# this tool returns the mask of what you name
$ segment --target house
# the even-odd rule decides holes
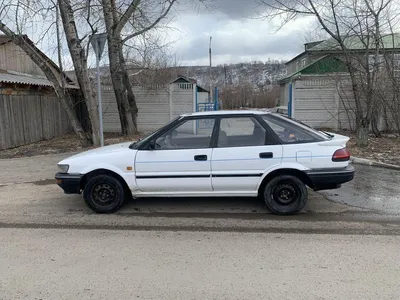
[[[133,90],[139,111],[137,123],[139,131],[143,133],[152,132],[167,123],[181,114],[190,113],[207,108],[205,102],[207,102],[209,97],[209,91],[197,84],[196,80],[183,76],[179,76],[168,83],[162,83],[142,85],[133,85]],[[105,132],[120,132],[121,128],[118,110],[114,92],[111,85],[102,85],[102,92],[103,126]]]
[[[0,34],[0,150],[19,146],[34,142],[55,137],[64,134],[70,130],[69,120],[63,110],[54,91],[52,82],[49,81],[41,70],[22,49],[13,42],[11,38]],[[64,83],[67,88],[72,91],[77,89],[71,80],[63,74],[56,64],[49,59],[43,52],[39,50],[27,36],[24,36],[25,42],[29,43],[34,50],[48,61],[49,65]]]
[[[279,81],[280,87],[280,105],[287,105],[291,116],[306,123],[311,126],[316,127],[334,129],[355,129],[355,103],[349,73],[342,50],[337,41],[331,38],[327,40],[308,43],[304,44],[304,51],[286,63],[287,76]],[[381,41],[381,47],[378,61],[383,63],[383,57],[391,57],[391,64],[394,71],[400,70],[400,34],[385,35]],[[366,61],[365,57],[366,49],[365,44],[361,42],[360,37],[350,36],[345,38],[344,42],[353,66],[356,68]],[[385,129],[387,121],[381,114],[378,128]],[[374,54],[372,50],[368,58],[369,67],[374,67]],[[372,40],[369,49],[373,49]]]

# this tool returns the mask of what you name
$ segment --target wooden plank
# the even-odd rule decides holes
[[[12,95],[10,97],[10,109],[11,117],[12,129],[13,143],[13,147],[19,146],[19,134],[20,136],[18,125],[18,118],[17,111],[19,107],[18,106],[18,101],[16,96]]]
[[[54,106],[53,102],[51,98],[45,95],[48,106],[48,114],[46,120],[49,132],[49,139],[50,139],[54,138],[55,134],[54,133],[56,125],[55,122],[54,110]]]
[[[16,111],[18,124],[17,122],[19,135],[18,138],[19,138],[18,143],[19,146],[28,143],[26,140],[26,136],[29,135],[29,131],[27,132],[24,130],[26,129],[24,123],[24,113],[25,109],[24,104],[24,96],[18,96],[17,103],[18,101],[18,110]]]
[[[6,135],[5,128],[6,130],[5,116],[4,97],[4,95],[0,95],[0,150],[5,149],[7,148],[6,139]]]
[[[51,138],[58,136],[58,133],[60,125],[60,120],[59,120],[57,111],[58,111],[57,107],[57,103],[55,102],[53,97],[47,97],[50,105],[51,111],[51,115],[49,119],[49,125],[51,129]]]
[[[37,95],[36,97],[37,105],[38,112],[40,117],[39,116],[38,125],[38,131],[40,135],[40,139],[41,141],[44,137],[43,124],[43,118],[42,101],[42,97]]]
[[[33,95],[0,95],[0,149],[5,149],[15,147],[26,144],[56,137],[66,133],[70,131],[70,127],[68,117],[56,97],[52,95],[47,96]]]
[[[60,106],[58,100],[54,98],[52,98],[52,100],[55,106],[55,109],[56,113],[55,113],[57,120],[57,129],[56,136],[59,136],[63,134],[64,124],[63,125],[64,119],[63,121],[62,115],[60,110]]]
[[[40,140],[40,136],[37,135],[38,125],[37,127],[38,121],[38,112],[36,106],[36,98],[33,94],[32,96],[28,96],[24,97],[24,102],[26,111],[24,119],[25,121],[25,127],[29,127],[29,140],[25,142],[30,143],[35,142]]]
[[[49,113],[49,108],[48,99],[44,96],[41,97],[42,109],[42,118],[43,134],[43,138],[45,139],[49,139],[50,137],[50,132],[48,120],[50,114]]]
[[[16,147],[17,145],[17,136],[15,125],[15,118],[14,107],[15,107],[12,96],[10,94],[7,98],[8,105],[9,121],[10,128],[9,126],[11,142],[11,147]]]
[[[35,98],[36,97],[27,95],[22,98],[23,104],[23,114],[24,122],[25,138],[25,142],[26,144],[38,141],[39,140],[37,136],[36,137],[37,123],[37,112],[35,108],[35,104],[34,102]]]
[[[9,101],[9,97],[8,95],[4,95],[4,102],[5,120],[5,130],[6,144],[7,148],[11,148],[12,146],[12,130],[10,112]]]

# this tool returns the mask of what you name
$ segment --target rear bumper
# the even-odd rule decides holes
[[[80,194],[81,192],[81,179],[83,175],[79,174],[73,174],[57,173],[55,176],[56,181],[59,186],[64,190],[64,193],[69,194]]]
[[[345,168],[325,169],[317,170],[319,169],[310,170],[306,172],[309,177],[312,181],[313,189],[317,191],[318,190],[335,189],[340,187],[344,183],[351,181],[354,177],[354,167],[351,165],[349,165]]]

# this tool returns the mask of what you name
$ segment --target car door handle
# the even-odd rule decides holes
[[[273,158],[273,153],[271,152],[262,152],[264,153],[259,153],[259,157],[263,159]]]
[[[195,161],[207,161],[207,155],[195,155],[194,158]]]

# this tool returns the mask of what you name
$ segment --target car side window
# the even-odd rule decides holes
[[[218,142],[218,147],[232,147],[255,146],[260,146],[265,145],[266,137],[266,131],[264,127],[253,117],[222,117],[220,123]]]
[[[211,138],[215,122],[215,118],[207,118],[203,119],[194,119],[185,121],[182,123],[169,130],[156,139],[155,145],[155,149],[161,150],[182,149],[186,149],[209,148],[210,146]]]
[[[303,143],[321,141],[321,137],[315,134],[311,131],[309,131],[293,123],[286,120],[282,117],[279,117],[271,115],[266,115],[262,118],[267,124],[276,134],[282,142],[287,143]]]

